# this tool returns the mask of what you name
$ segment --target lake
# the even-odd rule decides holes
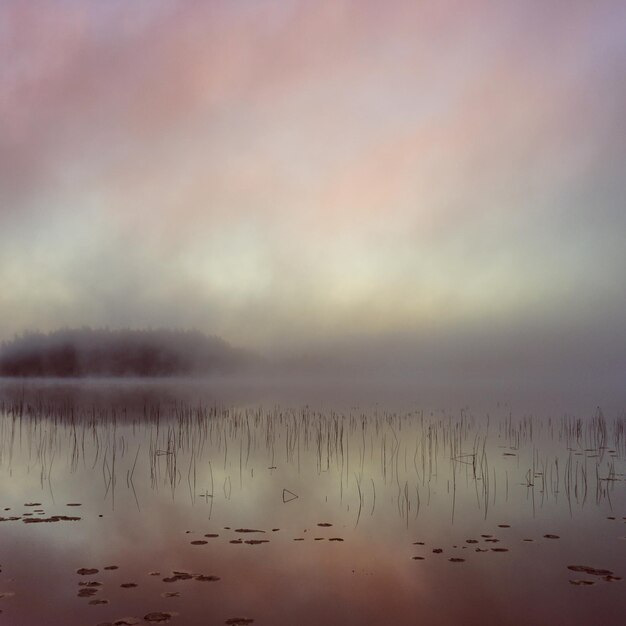
[[[488,624],[621,624],[626,606],[623,578],[626,574],[626,420],[623,411],[583,406],[579,411],[494,398],[463,404],[458,393],[424,400],[409,387],[307,387],[306,381],[291,385],[115,381],[77,382],[42,381],[26,383],[4,380],[0,386],[0,623],[14,626],[172,623],[187,626],[222,624],[287,625]]]

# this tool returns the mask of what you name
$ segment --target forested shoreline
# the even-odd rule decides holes
[[[139,376],[148,377],[237,372],[250,366],[258,358],[250,352],[233,347],[221,338],[204,334],[198,331],[161,329],[155,330],[118,330],[82,328],[58,330],[48,333],[28,332],[0,345],[0,376],[11,377],[74,377],[97,376]]]

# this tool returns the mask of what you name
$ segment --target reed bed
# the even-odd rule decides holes
[[[617,488],[623,495],[626,452],[626,417],[606,418],[600,409],[586,419],[570,416],[551,417],[474,415],[468,409],[455,414],[445,413],[371,411],[323,412],[310,408],[254,407],[243,408],[189,403],[146,403],[141,407],[79,406],[69,401],[49,403],[20,398],[0,403],[0,470],[11,472],[16,458],[27,459],[29,471],[37,470],[41,486],[53,490],[55,470],[75,472],[98,470],[101,475],[104,498],[114,504],[117,489],[131,490],[138,505],[136,486],[138,481],[156,491],[167,489],[175,500],[181,491],[194,502],[201,497],[212,508],[242,492],[257,472],[277,470],[284,483],[278,486],[297,497],[299,484],[322,478],[333,487],[330,495],[350,509],[356,525],[390,503],[407,526],[430,504],[434,492],[447,495],[452,522],[459,513],[458,505],[476,507],[485,518],[497,503],[521,493],[534,508],[565,497],[571,512],[591,502],[610,505]],[[285,475],[294,477],[287,485]]]

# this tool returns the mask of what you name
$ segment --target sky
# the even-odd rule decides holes
[[[626,373],[626,126],[626,3],[619,1],[519,1],[230,0],[226,1],[94,0],[0,0],[0,340],[28,330],[78,326],[196,328],[266,353],[360,363],[376,361],[426,369],[437,361],[444,371],[575,372],[575,376]]]

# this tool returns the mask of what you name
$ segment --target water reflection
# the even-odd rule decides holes
[[[0,419],[0,478],[2,482],[0,608],[11,624],[159,623],[202,624],[210,623],[309,624],[382,624],[421,621],[432,624],[619,623],[626,510],[624,417],[607,417],[599,410],[587,418],[474,413],[470,411],[386,411],[378,407],[321,411],[310,407],[226,405],[207,398],[191,401],[188,393],[125,385],[120,388],[82,388],[74,395],[59,387],[5,390]]]

